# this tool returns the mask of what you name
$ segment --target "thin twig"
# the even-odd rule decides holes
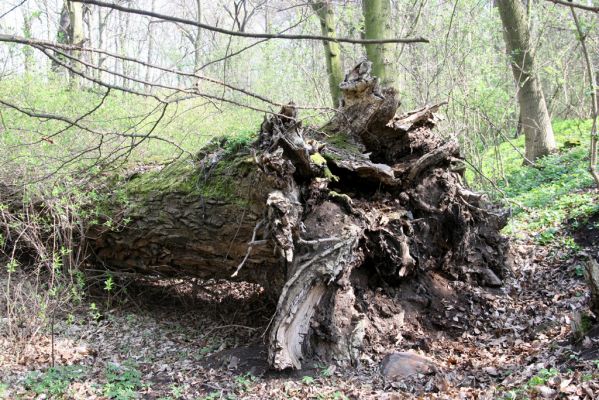
[[[231,276],[233,278],[237,276],[239,272],[246,262],[249,257],[254,246],[261,244],[265,241],[255,241],[258,229],[263,225],[264,221],[265,220],[260,220],[256,225],[254,228],[250,242],[248,242],[248,246],[245,257],[242,261],[237,267],[235,271]]]

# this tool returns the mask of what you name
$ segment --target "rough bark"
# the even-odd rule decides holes
[[[590,290],[591,295],[590,308],[596,315],[599,314],[599,264],[593,258],[589,258],[586,265],[586,276],[587,280]]]
[[[364,35],[366,39],[379,39],[391,37],[391,7],[390,0],[362,0],[362,4],[364,19]],[[394,67],[392,44],[373,44],[365,46],[368,58],[373,64],[373,75],[377,76],[385,87],[393,87],[397,88],[397,74]]]
[[[512,60],[512,70],[517,87],[517,96],[520,109],[520,120],[525,138],[525,155],[528,162],[533,162],[538,158],[548,154],[556,149],[556,145],[550,119],[540,81],[535,68],[534,51],[531,42],[526,9],[520,0],[498,0],[496,4],[503,24],[506,46]]]
[[[329,86],[334,107],[337,107],[339,104],[341,93],[339,86],[344,77],[341,56],[341,48],[338,42],[323,42]],[[320,21],[322,36],[335,37],[335,17],[333,7],[330,0],[324,1],[312,1],[311,4]]]
[[[505,272],[504,261],[505,240],[497,233],[505,223],[503,215],[487,206],[483,197],[464,187],[458,145],[454,140],[443,140],[432,132],[439,105],[428,106],[404,115],[394,115],[399,104],[393,88],[381,89],[370,73],[370,62],[362,62],[348,74],[341,86],[345,104],[329,124],[319,131],[303,127],[292,104],[264,121],[255,144],[237,149],[225,140],[214,141],[193,159],[156,171],[146,171],[131,177],[126,185],[127,200],[112,205],[113,225],[122,228],[109,230],[103,225],[90,228],[89,236],[98,258],[109,268],[152,274],[241,279],[260,283],[279,298],[268,336],[269,362],[274,369],[298,368],[313,358],[358,365],[361,353],[410,329],[403,316],[407,311],[441,309],[451,280],[498,287]]]

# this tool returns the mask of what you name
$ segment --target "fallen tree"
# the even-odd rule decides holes
[[[271,325],[268,345],[270,365],[275,369],[300,368],[304,361],[313,358],[333,360],[339,363],[359,363],[361,351],[393,339],[410,328],[406,315],[427,315],[439,310],[452,282],[466,282],[495,287],[503,282],[506,241],[498,233],[505,223],[504,215],[488,206],[482,196],[467,189],[463,182],[463,166],[456,140],[444,140],[433,133],[438,105],[425,107],[404,115],[395,115],[399,104],[395,90],[379,87],[377,79],[370,75],[370,62],[359,63],[341,85],[343,99],[341,111],[322,129],[303,127],[293,103],[263,121],[257,142],[240,146],[225,139],[215,140],[200,151],[195,159],[180,161],[161,170],[147,171],[131,176],[125,187],[127,202],[113,202],[108,215],[120,229],[110,230],[98,225],[89,229],[88,237],[98,261],[112,269],[170,276],[236,279],[260,283],[279,300]]]

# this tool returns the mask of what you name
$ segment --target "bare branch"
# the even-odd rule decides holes
[[[19,7],[24,4],[27,0],[22,0],[20,3],[14,6],[3,14],[1,16],[0,14],[0,19],[1,19]]]
[[[599,13],[599,7],[589,6],[577,3],[569,2],[571,1],[557,0],[546,0],[548,1],[558,5],[561,5],[569,7],[577,8],[583,10],[592,12],[597,13]]]
[[[119,11],[151,17],[168,21],[177,22],[183,24],[196,26],[206,30],[228,35],[249,38],[272,39],[303,40],[311,40],[330,41],[343,43],[362,44],[404,43],[429,43],[427,39],[419,37],[411,38],[369,39],[335,38],[324,36],[297,34],[287,34],[249,33],[229,30],[182,18],[153,12],[144,10],[126,7],[116,4],[93,0],[71,0],[74,2],[95,5],[114,9]]]
[[[153,83],[126,75],[109,69],[91,64],[81,59],[60,51],[58,49],[67,51],[72,50],[92,52],[98,53],[122,60],[139,64],[147,67],[181,76],[203,80],[218,85],[254,98],[277,107],[283,107],[283,103],[276,102],[261,95],[229,84],[219,80],[195,73],[189,73],[156,65],[134,58],[99,49],[74,45],[63,44],[44,40],[4,34],[0,34],[0,42],[18,43],[31,46],[41,51],[59,65],[71,70],[68,64],[47,52],[50,49],[64,57],[88,67],[135,82],[185,93],[191,93],[210,99],[219,100],[251,109],[257,111],[271,113],[270,111],[246,106],[220,97],[211,96],[193,89],[186,89]],[[101,86],[142,96],[153,97],[159,101],[163,101],[154,95],[112,85],[89,76],[80,71],[72,71],[76,74]],[[320,107],[305,105],[297,105],[296,108],[302,109],[336,111],[328,107]]]

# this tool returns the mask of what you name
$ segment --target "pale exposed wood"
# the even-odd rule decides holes
[[[591,294],[591,310],[596,314],[594,315],[599,315],[599,263],[593,258],[589,258],[586,264],[586,275]]]

